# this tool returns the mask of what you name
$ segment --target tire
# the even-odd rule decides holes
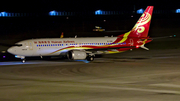
[[[94,60],[94,56],[88,56],[87,59],[89,61],[93,61]]]
[[[24,59],[23,58],[22,63],[25,63],[27,61]]]

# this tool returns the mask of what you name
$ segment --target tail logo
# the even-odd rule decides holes
[[[145,29],[144,25],[148,23],[151,19],[151,15],[147,12],[144,12],[143,14],[136,24],[132,30],[133,31],[137,31],[138,33],[136,34],[140,33],[143,33]]]
[[[130,46],[134,46],[134,44],[133,39],[130,39]]]

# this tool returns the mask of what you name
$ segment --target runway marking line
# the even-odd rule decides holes
[[[156,86],[163,87],[167,87],[180,88],[180,85],[170,84],[162,83],[160,84],[150,84],[150,86]]]
[[[180,92],[180,91],[168,90],[162,90],[148,89],[136,88],[118,87],[107,86],[103,86],[93,85],[95,86],[91,85],[76,85],[62,84],[57,84],[60,86],[66,86],[71,87],[69,86],[74,87],[83,87],[90,88],[94,88],[99,89],[97,88],[102,89],[106,89],[121,90],[136,91],[148,92],[159,93],[176,94],[178,94],[179,96]]]

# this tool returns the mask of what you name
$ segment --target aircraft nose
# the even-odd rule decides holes
[[[12,54],[17,51],[12,47],[10,47],[7,51]]]

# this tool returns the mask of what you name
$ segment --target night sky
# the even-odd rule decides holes
[[[114,11],[132,11],[137,10],[141,8],[145,9],[148,6],[154,6],[154,10],[161,10],[167,12],[164,10],[170,10],[175,11],[176,9],[180,9],[180,1],[166,0],[162,2],[155,0],[35,0],[23,0],[25,1],[19,0],[4,0],[0,2],[0,12],[17,13],[36,13],[32,16],[24,17],[23,16],[19,17],[1,17],[0,20],[1,21],[0,26],[0,31],[1,39],[22,39],[48,37],[59,37],[62,31],[65,33],[65,37],[71,37],[75,35],[82,37],[110,36],[111,35],[116,36],[125,32],[117,33],[92,33],[94,28],[94,26],[100,26],[108,31],[115,30],[129,30],[133,27],[140,15],[136,15],[132,18],[130,15],[126,14],[120,15],[106,16],[91,16],[91,17],[84,15],[70,17],[68,21],[65,16],[51,17],[47,16],[50,11],[54,10],[58,11],[73,12],[94,12],[95,10]],[[150,32],[150,36],[161,36],[175,34],[179,34],[180,22],[180,15],[175,13],[176,14],[171,14],[167,13],[166,15],[154,13]],[[106,23],[104,23],[104,19],[107,19]]]
[[[23,0],[15,0],[11,1],[5,0],[0,2],[1,4],[0,9],[1,11],[14,12],[48,12],[52,10],[65,11],[93,11],[98,9],[107,10],[133,10],[135,6],[136,8],[134,9],[145,8],[149,5],[151,5],[155,6],[156,9],[164,10],[165,9],[175,9],[180,8],[180,1],[165,0],[162,2],[155,0],[35,0],[37,1],[29,0],[30,1],[26,0],[22,1]]]

